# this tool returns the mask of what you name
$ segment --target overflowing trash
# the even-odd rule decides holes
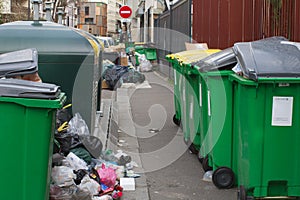
[[[104,150],[101,141],[97,138],[90,135],[89,130],[79,113],[76,113],[72,118],[66,111],[69,106],[69,104],[57,112],[57,116],[55,137],[52,167],[50,191],[50,200],[57,200],[76,199],[81,200],[106,200],[121,199],[124,190],[119,181],[124,178],[130,179],[134,182],[132,179],[140,177],[140,175],[134,173],[133,168],[138,166],[132,159],[130,156],[120,150],[118,150],[116,154],[111,150]],[[134,185],[130,184],[129,190],[134,190]]]
[[[105,69],[102,76],[108,86],[108,88],[112,90],[112,89],[119,88],[124,83],[143,83],[145,80],[145,75],[136,70],[134,67],[116,65],[106,60],[103,64]]]

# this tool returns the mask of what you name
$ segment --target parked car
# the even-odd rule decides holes
[[[104,44],[104,48],[110,48],[110,47],[115,45],[115,42],[113,38],[111,37],[104,37],[98,36],[97,38],[101,40]]]

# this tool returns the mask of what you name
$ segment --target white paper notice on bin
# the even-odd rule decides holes
[[[272,118],[272,126],[292,126],[293,105],[293,97],[285,97],[273,96]]]

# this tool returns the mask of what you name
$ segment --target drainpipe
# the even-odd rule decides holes
[[[63,9],[63,7],[59,7],[57,8],[58,10],[57,14],[58,16],[58,23],[61,24],[62,24],[62,15],[64,14]]]
[[[39,6],[42,2],[42,0],[33,0],[31,1],[33,5],[33,10],[34,14],[33,19],[34,21],[38,21],[39,19]]]
[[[189,24],[189,28],[190,26],[189,32],[190,42],[192,42],[192,19],[193,17],[192,12],[193,14],[192,8],[193,10],[192,4],[192,0],[189,0],[189,9],[190,17],[188,22]]]
[[[45,3],[46,18],[47,21],[52,21],[51,11],[52,7],[52,2],[48,2],[50,1],[46,2]]]

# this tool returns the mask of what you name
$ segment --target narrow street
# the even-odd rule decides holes
[[[218,199],[231,200],[236,198],[236,188],[229,190],[220,190],[215,187],[212,182],[202,180],[204,173],[201,165],[196,156],[190,153],[183,141],[183,134],[180,128],[173,123],[172,119],[174,111],[172,84],[155,72],[149,72],[144,74],[151,88],[147,87],[138,89],[126,89],[129,99],[132,118],[131,123],[129,119],[125,127],[122,124],[122,117],[124,110],[123,104],[117,99],[122,99],[120,96],[116,98],[119,105],[118,113],[119,129],[119,141],[121,140],[125,143],[124,147],[115,147],[123,150],[134,158],[139,158],[142,166],[138,171],[142,178],[136,178],[136,191],[126,191],[122,199],[127,200],[141,199],[160,200],[170,199],[211,200]],[[120,92],[122,88],[117,90],[117,95],[124,95],[124,91]],[[111,129],[113,136],[117,129],[115,127]],[[133,125],[135,131],[129,127]],[[136,136],[132,135],[134,131]],[[132,150],[136,147],[136,151]]]

